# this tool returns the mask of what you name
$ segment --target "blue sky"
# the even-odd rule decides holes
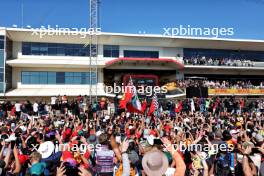
[[[231,38],[258,39],[264,39],[264,0],[101,0],[100,19],[102,31],[107,32],[137,33],[145,31],[148,34],[163,34],[163,28],[168,28],[179,27],[179,25],[204,28],[205,26],[210,28],[217,27],[234,28],[234,34]],[[80,28],[84,27],[88,27],[89,21],[89,0],[1,0],[0,5],[1,9],[0,14],[0,26],[11,27],[14,23],[21,27],[21,5],[23,2],[24,10],[24,26],[29,25],[37,29],[42,25],[47,26],[47,25],[72,28],[76,27]]]

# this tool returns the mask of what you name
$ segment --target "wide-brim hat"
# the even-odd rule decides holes
[[[152,150],[154,151],[150,151],[145,154],[142,160],[142,165],[145,173],[149,176],[159,176],[163,175],[166,171],[169,165],[168,159],[167,159],[166,155],[162,152],[158,150]]]

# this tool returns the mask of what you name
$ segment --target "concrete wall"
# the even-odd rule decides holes
[[[0,27],[0,35],[6,35],[6,31],[4,27]]]

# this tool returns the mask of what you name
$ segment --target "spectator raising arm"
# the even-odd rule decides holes
[[[14,146],[13,152],[15,159],[15,171],[14,169],[13,174],[18,174],[19,173],[21,169],[21,165],[18,157],[18,150],[16,146]]]
[[[120,150],[115,140],[115,138],[112,134],[110,138],[110,143],[113,150],[116,156],[119,161],[122,159]]]
[[[5,164],[5,170],[9,165],[8,164],[10,159],[11,151],[11,144],[9,144],[7,153],[4,160]]]
[[[121,146],[122,156],[123,169],[122,176],[130,176],[130,165],[128,157],[128,154],[126,153],[129,145],[129,141],[126,139],[122,142]]]
[[[186,169],[186,165],[185,165],[184,161],[178,151],[176,151],[171,143],[167,138],[163,138],[162,141],[166,148],[171,154],[173,158],[173,159],[175,162],[176,169],[174,175],[175,176],[184,176],[185,174]]]
[[[252,171],[250,167],[248,155],[251,153],[251,147],[247,147],[244,152],[243,160],[242,162],[243,172],[245,176],[253,176],[253,175]]]
[[[1,142],[2,148],[0,154],[0,158],[2,161],[3,155],[3,154],[5,147],[5,141],[3,141]]]

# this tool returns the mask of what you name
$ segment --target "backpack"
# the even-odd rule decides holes
[[[230,154],[226,153],[224,154],[220,154],[216,159],[215,163],[215,167],[214,172],[215,172],[215,176],[228,176],[232,174],[231,170],[230,169]]]

